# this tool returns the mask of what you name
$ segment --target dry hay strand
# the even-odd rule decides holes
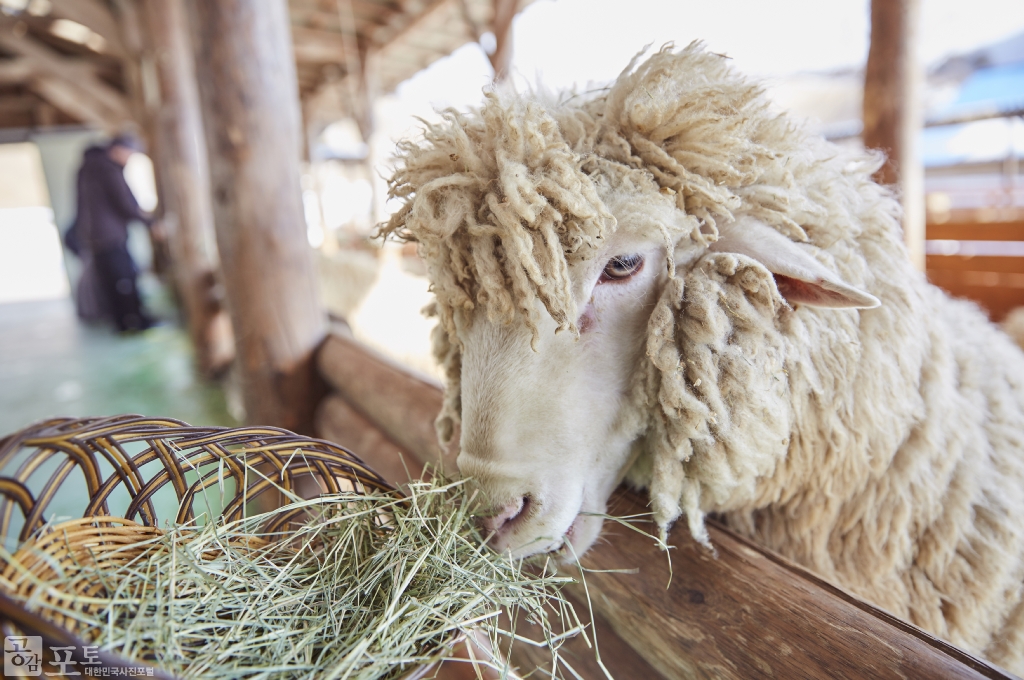
[[[292,503],[271,513],[241,519],[173,526],[163,530],[108,516],[86,518],[49,526],[13,554],[0,553],[0,586],[24,605],[104,649],[191,678],[397,678],[445,658],[459,637],[486,635],[493,650],[507,650],[512,642],[548,647],[555,677],[577,674],[558,656],[562,641],[586,629],[559,589],[574,579],[557,575],[551,564],[530,570],[487,549],[472,519],[472,502],[462,483],[434,481],[410,484],[406,498],[396,494],[344,492]],[[256,534],[271,516],[304,514],[306,519],[273,536]],[[528,640],[514,631],[521,616],[541,627],[544,639]],[[496,654],[484,664],[503,672],[509,670],[503,654]],[[501,610],[510,614],[503,625]]]

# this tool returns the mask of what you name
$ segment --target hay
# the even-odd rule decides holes
[[[563,584],[573,581],[546,565],[532,572],[486,548],[472,521],[472,503],[461,483],[432,482],[410,484],[408,495],[341,493],[291,504],[271,514],[301,511],[310,519],[277,536],[257,535],[269,515],[154,530],[119,518],[96,517],[53,525],[12,555],[3,552],[0,586],[27,606],[107,650],[157,666],[184,677],[225,678],[396,678],[448,655],[457,636],[484,633],[495,650],[508,648],[510,641],[548,646],[555,675],[574,674],[558,656],[561,641],[584,630],[571,605],[558,592]],[[515,622],[524,615],[544,631],[544,640],[528,641],[515,633]],[[508,666],[495,656],[486,663],[500,670]],[[512,625],[498,616],[504,608]]]

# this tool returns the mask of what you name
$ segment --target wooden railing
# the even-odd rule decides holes
[[[583,558],[584,566],[597,571],[586,575],[601,655],[606,668],[618,679],[703,677],[728,678],[895,678],[1009,679],[1014,677],[972,656],[826,582],[801,567],[742,538],[713,521],[708,528],[717,558],[695,543],[683,523],[670,534],[673,577],[669,573],[668,558],[649,537],[611,525],[605,532],[604,539]],[[347,337],[337,334],[329,338],[319,353],[318,366],[334,392],[321,403],[317,418],[318,435],[352,448],[365,462],[396,484],[420,473],[424,463],[442,461],[447,470],[455,471],[453,451],[441,451],[433,434],[433,420],[441,405],[441,387],[430,379],[416,375]],[[577,637],[565,651],[574,667],[587,679],[605,677],[592,652]],[[610,512],[622,516],[647,512],[645,499],[622,489],[612,500]],[[524,668],[535,663],[526,644],[514,660]],[[579,587],[572,593],[582,615],[587,609],[585,594]],[[638,569],[635,574],[600,571]]]
[[[971,299],[983,307],[994,321],[1001,321],[1012,309],[1024,305],[1024,256],[996,254],[975,255],[953,254],[929,254],[926,259],[927,274],[930,281],[956,297]],[[1024,220],[1010,222],[980,223],[961,221],[927,225],[927,240],[934,241],[976,242],[980,241],[997,242],[1015,246],[1024,241]]]

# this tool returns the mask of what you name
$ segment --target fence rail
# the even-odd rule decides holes
[[[708,529],[719,554],[715,558],[691,539],[683,522],[669,537],[674,574],[670,585],[667,557],[650,538],[613,526],[602,541],[584,557],[583,565],[595,570],[639,569],[635,574],[596,572],[587,577],[603,663],[616,678],[751,677],[802,678],[830,677],[884,679],[888,678],[1011,679],[1010,675],[829,584],[804,569],[736,535],[715,522]],[[412,474],[441,459],[454,472],[454,451],[442,451],[433,438],[433,420],[441,405],[441,389],[434,381],[417,376],[346,336],[330,336],[319,355],[318,366],[335,393],[322,403],[318,418],[319,434],[351,447],[371,466],[382,472],[391,470],[390,482],[403,483],[407,466]],[[581,639],[575,639],[565,649],[584,678],[605,677]],[[612,500],[611,513],[625,515],[647,512],[645,498],[622,490]],[[577,588],[580,612],[586,612],[585,595]],[[525,667],[529,658],[515,659]],[[397,452],[406,453],[404,466]]]
[[[1011,255],[995,255],[929,254],[926,259],[926,269],[929,280],[954,296],[975,301],[986,310],[994,321],[1001,321],[1012,309],[1024,305],[1024,257]],[[983,223],[961,221],[927,225],[927,240],[934,241],[972,242],[986,241],[987,251],[999,251],[999,244],[1005,244],[1005,252],[1019,252],[1024,241],[1024,220]]]

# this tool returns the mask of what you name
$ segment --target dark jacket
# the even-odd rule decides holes
[[[151,218],[140,207],[125,180],[122,167],[112,160],[103,147],[91,147],[85,152],[84,159],[77,178],[77,213],[74,229],[81,245],[93,252],[100,252],[107,249],[124,247],[127,241],[127,226],[130,221],[139,220],[148,224]]]

